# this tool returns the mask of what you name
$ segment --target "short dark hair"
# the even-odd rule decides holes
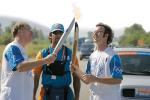
[[[25,27],[30,27],[30,25],[24,22],[16,22],[13,27],[11,31],[11,32],[14,38],[17,34],[19,32],[17,31]]]
[[[95,25],[97,26],[95,27],[102,26],[106,29],[105,30],[104,34],[108,34],[107,44],[110,44],[113,40],[114,34],[110,26],[107,25],[103,23],[99,23]]]

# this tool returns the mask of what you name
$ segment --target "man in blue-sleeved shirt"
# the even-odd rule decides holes
[[[94,32],[93,33],[93,39],[95,43],[96,47],[95,46],[95,51],[91,54],[87,65],[86,74],[83,74],[79,68],[75,67],[76,71],[75,71],[81,79],[81,80],[90,86],[90,100],[121,100],[120,89],[120,84],[122,80],[122,76],[121,63],[119,56],[115,53],[113,49],[107,46],[112,42],[113,37],[113,33],[111,28],[107,25],[102,23],[98,23]]]
[[[54,61],[55,57],[55,56],[50,55],[40,60],[32,60],[34,61],[28,60],[27,54],[25,52],[24,48],[32,39],[32,34],[31,27],[26,23],[22,22],[18,22],[13,26],[12,30],[12,34],[14,38],[14,41],[8,44],[4,50],[3,55],[2,61],[1,76],[1,87],[0,96],[0,100],[33,100],[33,79],[31,71],[31,69],[39,65],[48,64],[49,64]]]

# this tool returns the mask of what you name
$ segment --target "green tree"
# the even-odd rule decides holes
[[[124,34],[142,34],[146,33],[142,26],[143,25],[138,24],[134,24],[131,26],[126,28]]]
[[[35,39],[44,39],[43,32],[42,31],[35,28],[32,29],[33,34],[32,38]]]
[[[11,42],[12,41],[12,37],[10,32],[4,32],[0,37],[0,44],[4,44],[5,45]]]
[[[5,45],[12,41],[11,28],[13,24],[12,22],[11,25],[6,26],[3,32],[3,34],[1,34],[0,39],[0,44],[4,44]]]
[[[143,40],[145,41],[145,45],[149,47],[150,49],[150,32],[149,32],[143,37],[144,39]]]
[[[1,22],[0,24],[0,37],[2,33],[3,32]]]
[[[147,34],[143,28],[140,24],[134,24],[131,26],[126,28],[124,32],[124,35],[120,38],[119,43],[121,46],[139,46],[139,40],[143,40],[145,44],[145,38],[148,38],[144,36],[147,35]]]
[[[11,34],[11,29],[15,23],[16,22],[12,22],[11,24],[5,27],[5,32],[4,30],[3,34],[0,34],[0,44],[7,44],[12,41],[13,38]],[[45,39],[44,38],[44,36],[42,31],[35,28],[32,29],[33,35],[33,39],[34,41],[32,42],[36,44],[37,42],[37,41]]]

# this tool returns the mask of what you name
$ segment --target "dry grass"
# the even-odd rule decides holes
[[[5,47],[5,45],[0,45],[0,63],[1,65],[2,54]]]
[[[25,48],[27,53],[30,58],[35,58],[37,53],[40,51],[38,50],[41,50],[43,48],[47,48],[49,44],[49,41],[45,40],[41,41],[37,42],[39,43],[30,42],[32,43],[28,44],[26,48]],[[3,51],[5,47],[5,45],[0,45],[0,63],[1,65],[2,55]]]

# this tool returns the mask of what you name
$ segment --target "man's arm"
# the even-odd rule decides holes
[[[17,71],[21,72],[30,70],[36,67],[37,66],[41,66],[45,64],[49,64],[53,62],[55,58],[55,55],[53,54],[51,54],[46,57],[42,59],[30,61],[24,61],[18,64],[16,68]]]
[[[82,78],[83,82],[87,84],[95,82],[106,84],[112,85],[113,84],[120,84],[122,80],[122,79],[113,78],[109,77],[99,78],[93,75],[86,75],[86,74],[82,76]]]
[[[86,84],[88,84],[93,82],[97,82],[107,84],[120,84],[122,80],[122,79],[113,78],[109,77],[99,78],[90,74],[84,74],[76,65],[72,65],[75,71],[74,71],[79,78]]]
[[[122,80],[122,79],[113,78],[109,77],[104,77],[106,78],[99,78],[95,81],[97,82],[107,84],[120,84]]]

